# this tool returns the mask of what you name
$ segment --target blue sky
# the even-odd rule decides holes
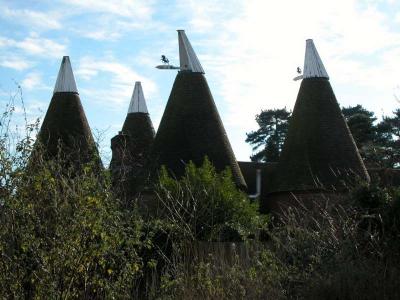
[[[388,115],[400,105],[395,96],[400,96],[400,0],[329,0],[277,1],[263,0],[223,1],[208,0],[198,1],[132,1],[76,0],[54,1],[0,1],[0,104],[2,108],[16,89],[15,82],[21,84],[29,120],[43,117],[49,104],[62,56],[70,56],[81,100],[94,135],[101,133],[101,152],[106,162],[110,158],[109,141],[120,129],[125,118],[135,81],[141,81],[151,117],[157,129],[177,71],[164,71],[153,68],[159,63],[160,54],[165,54],[173,64],[178,64],[177,29],[184,29],[205,70],[207,79],[237,158],[248,161],[252,148],[245,143],[246,133],[257,128],[254,117],[262,109],[293,107],[300,83],[292,80],[296,75],[296,68],[303,65],[306,38],[313,38],[329,75],[339,103],[343,106],[361,104],[378,115]]]

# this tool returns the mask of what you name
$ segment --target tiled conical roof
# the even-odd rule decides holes
[[[46,157],[51,159],[57,156],[60,149],[63,155],[74,165],[79,166],[83,163],[95,161],[101,166],[101,163],[95,143],[91,133],[89,125],[84,112],[76,86],[74,77],[68,55],[64,56],[60,68],[53,96],[39,132],[38,139],[44,147]]]
[[[114,185],[120,194],[122,193],[129,198],[134,195],[137,190],[138,185],[142,183],[142,177],[146,176],[147,161],[150,150],[154,140],[155,133],[152,122],[148,113],[142,88],[140,82],[136,82],[126,118],[122,127],[122,131],[111,140],[112,155],[112,159],[110,164],[110,168],[112,172]]]
[[[155,133],[152,122],[149,115],[146,104],[141,84],[140,82],[136,82],[131,100],[129,107],[127,116],[123,125],[122,132],[125,134],[130,136],[135,147],[140,153],[136,153],[142,155],[147,155],[150,149],[152,143],[154,139]]]
[[[165,110],[155,138],[153,149],[153,159],[157,162],[157,166],[165,165],[175,176],[179,176],[183,175],[186,163],[192,161],[197,165],[201,165],[206,155],[219,172],[227,167],[231,168],[236,184],[241,187],[245,187],[246,185],[236,160],[218,112],[204,75],[200,73],[184,72],[179,72],[176,78]]]
[[[186,164],[190,161],[194,162],[198,166],[202,164],[206,155],[219,172],[229,167],[232,171],[235,184],[243,189],[247,187],[235,157],[209,88],[200,63],[183,30],[178,30],[178,35],[181,64],[181,70],[177,75],[155,138],[152,154],[152,160],[156,169],[160,168],[163,164],[174,175],[178,177],[183,176]]]
[[[148,112],[143,92],[141,84],[142,83],[138,81],[136,82],[135,83],[134,90],[132,95],[130,104],[128,110],[128,114],[131,113],[141,112],[142,113],[148,113]]]
[[[304,70],[304,78],[301,84],[290,123],[287,136],[280,159],[275,183],[270,191],[282,191],[313,190],[317,189],[336,190],[343,189],[349,180],[358,177],[362,180],[369,181],[369,176],[338,104],[330,83],[325,69],[312,41],[307,40]]]
[[[70,61],[69,56],[64,56],[62,60],[62,61],[53,93],[61,92],[65,92],[78,93],[75,80],[72,69]]]
[[[313,40],[309,38],[306,42],[305,60],[304,62],[303,77],[304,79],[309,78],[324,78],[329,79],[329,77],[314,44]]]
[[[179,51],[180,61],[180,70],[183,71],[190,71],[200,73],[205,73],[198,59],[196,54],[193,49],[184,31],[185,30],[178,30]]]

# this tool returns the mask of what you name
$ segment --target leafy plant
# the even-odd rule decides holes
[[[185,175],[180,179],[176,179],[170,176],[165,168],[160,169],[159,184],[156,188],[159,202],[161,203],[162,217],[172,224],[181,231],[184,237],[194,240],[221,241],[230,241],[246,239],[250,235],[255,233],[262,220],[257,211],[257,203],[251,203],[245,194],[237,189],[233,181],[231,172],[228,169],[218,174],[215,169],[206,157],[201,167],[196,167],[191,161],[186,167]]]

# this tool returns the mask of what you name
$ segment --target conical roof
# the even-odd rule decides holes
[[[329,79],[329,77],[314,44],[314,43],[312,39],[307,39],[306,41],[305,62],[304,61],[303,77],[304,79],[309,78],[324,78]]]
[[[189,71],[201,73],[205,73],[196,54],[195,53],[184,31],[185,30],[178,30],[179,53],[180,59],[180,70],[185,71]]]
[[[142,88],[140,82],[136,82],[126,118],[121,132],[111,139],[112,157],[110,165],[114,188],[117,194],[121,197],[126,199],[130,199],[139,191],[143,181],[148,177],[149,171],[147,164],[149,153],[154,140],[155,133],[152,122],[148,113]]]
[[[231,168],[235,182],[240,187],[245,189],[246,185],[230,144],[202,69],[186,64],[184,58],[181,62],[181,71],[178,72],[154,141],[152,156],[156,169],[163,165],[178,178],[183,175],[186,163],[192,161],[199,167],[203,162],[206,155],[219,172],[227,167]],[[178,31],[181,58],[186,56],[181,49],[190,49],[188,58],[197,58],[186,36],[183,31]],[[197,66],[201,66],[197,59]],[[185,65],[182,69],[182,61]]]
[[[134,90],[132,95],[130,104],[128,110],[128,114],[131,113],[141,112],[142,113],[148,113],[148,112],[143,92],[141,84],[142,83],[138,81],[136,82],[135,83]]]
[[[68,56],[64,56],[60,68],[53,95],[38,135],[38,139],[44,147],[45,155],[50,159],[55,157],[59,152],[59,147],[61,147],[62,153],[67,156],[69,161],[77,165],[84,163],[95,161],[102,165],[84,112],[76,86],[71,64]]]
[[[221,120],[206,80],[203,74],[199,73],[181,71],[177,75],[155,138],[153,149],[153,154],[158,166],[164,165],[177,177],[183,175],[186,163],[192,161],[197,165],[201,165],[206,155],[219,172],[227,167],[231,168],[236,184],[241,187],[246,186]]]
[[[136,82],[131,100],[129,107],[127,116],[123,125],[122,132],[130,137],[134,147],[135,147],[135,152],[139,152],[147,155],[153,142],[155,134],[154,128],[148,112],[143,92],[142,87],[140,82]]]
[[[328,75],[311,39],[307,41],[304,70],[304,78],[301,84],[291,119],[286,140],[284,144],[277,171],[276,182],[271,191],[288,191],[322,189],[331,190],[343,189],[346,182],[357,177],[363,180],[369,181],[369,176],[339,106],[331,86]]]
[[[53,93],[61,92],[65,92],[78,93],[75,80],[72,69],[70,61],[69,56],[64,56],[62,60],[62,61]]]

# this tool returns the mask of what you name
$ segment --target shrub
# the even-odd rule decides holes
[[[398,252],[398,241],[399,237],[384,229],[390,220],[393,203],[393,192],[386,190],[378,190],[374,187],[358,187],[362,192],[357,191],[341,205],[332,206],[325,203],[316,203],[313,211],[306,208],[292,208],[283,215],[281,224],[273,227],[269,233],[272,239],[273,251],[277,257],[288,269],[287,284],[288,294],[291,298],[324,299],[396,299],[400,296],[396,281],[400,273],[398,266],[400,259]]]
[[[251,256],[246,260],[238,255],[232,256],[233,262],[229,263],[223,259],[227,258],[220,255],[210,255],[209,257],[201,259],[197,258],[190,261],[176,263],[164,273],[160,290],[161,299],[286,299],[285,289],[282,284],[286,275],[286,269],[271,251],[261,247],[255,251],[251,251]],[[245,245],[246,249],[251,249],[250,245]]]
[[[377,210],[381,209],[388,205],[391,201],[391,196],[389,190],[385,188],[380,187],[377,185],[369,185],[362,183],[353,189],[351,197],[355,205],[359,207],[370,211]]]
[[[61,155],[51,160],[43,158],[40,145],[35,144],[35,155],[31,156],[34,145],[32,135],[37,131],[38,123],[26,126],[26,134],[22,139],[10,131],[10,120],[11,114],[8,112],[2,115],[0,128],[0,298],[9,299],[76,298],[100,298],[129,297],[135,294],[136,280],[141,276],[142,262],[138,254],[140,250],[141,220],[134,210],[120,209],[119,200],[113,197],[106,174],[90,163],[81,166],[82,172],[77,173],[72,169],[66,169]]]
[[[18,173],[18,185],[4,200],[0,213],[0,248],[2,257],[0,261],[0,288],[4,297],[19,298],[45,298],[50,297],[75,298],[111,297],[115,295],[129,295],[133,292],[135,279],[139,278],[141,267],[141,260],[138,255],[140,231],[140,219],[135,217],[132,212],[121,211],[118,206],[118,199],[114,199],[109,191],[109,185],[102,180],[87,167],[82,175],[66,176],[64,170],[59,170],[59,162],[51,161],[34,168],[36,172]]]
[[[161,170],[159,178],[159,183],[156,189],[158,197],[162,210],[162,217],[176,227],[185,239],[213,241],[236,241],[245,239],[250,235],[255,233],[262,220],[257,211],[258,209],[257,204],[250,202],[246,194],[238,190],[233,181],[232,175],[229,169],[225,170],[224,172],[218,173],[206,157],[201,167],[196,167],[191,161],[186,167],[185,175],[181,179],[176,179],[170,176],[164,166]]]

